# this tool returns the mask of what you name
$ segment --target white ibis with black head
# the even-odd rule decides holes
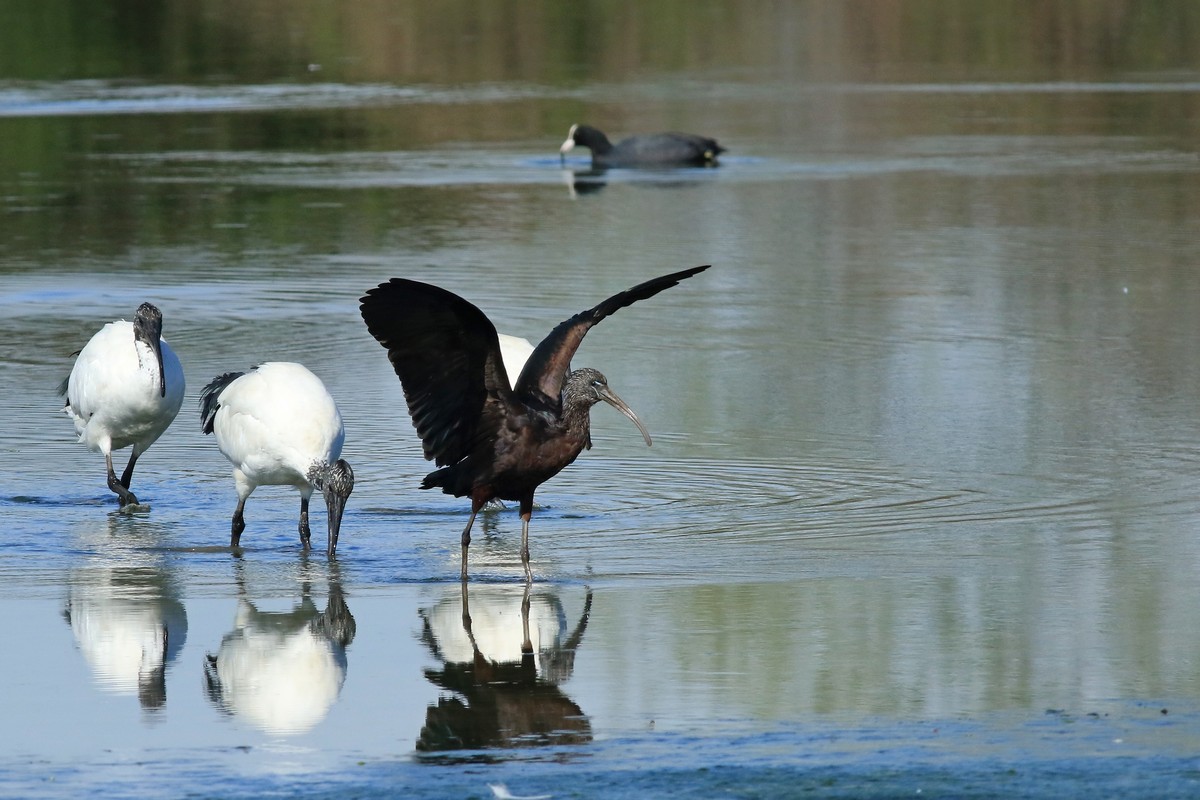
[[[201,391],[200,406],[203,432],[214,433],[221,453],[232,463],[238,502],[231,522],[231,547],[238,547],[245,525],[243,513],[247,498],[259,485],[290,485],[298,489],[301,497],[299,533],[303,549],[310,548],[309,500],[315,488],[322,493],[328,507],[327,555],[335,556],[343,512],[354,485],[354,474],[347,461],[339,459],[346,434],[338,408],[321,380],[304,366],[289,362],[267,362],[246,373],[226,373],[215,378]]]
[[[412,420],[423,443],[425,456],[441,468],[425,476],[420,488],[440,487],[445,494],[471,497],[471,515],[462,534],[461,577],[466,580],[471,527],[478,511],[491,499],[519,500],[522,523],[521,558],[527,581],[532,581],[528,545],[528,531],[535,489],[575,460],[590,445],[590,407],[601,400],[615,407],[636,424],[649,446],[651,438],[634,412],[610,389],[604,376],[590,367],[570,371],[570,361],[588,330],[615,311],[652,296],[708,268],[707,264],[644,282],[562,322],[536,346],[515,383],[510,382],[502,357],[495,328],[480,309],[448,290],[399,277],[372,289],[363,297],[360,310],[370,332],[384,346],[403,387]]]
[[[184,374],[178,357],[162,337],[162,316],[158,307],[144,302],[138,309],[132,322],[122,320],[109,323],[94,335],[79,353],[69,377],[59,388],[67,397],[63,411],[72,418],[81,443],[105,455],[108,487],[117,494],[122,510],[138,504],[138,499],[130,490],[132,474],[138,458],[164,433],[176,416],[182,403],[185,387]],[[132,446],[132,452],[122,475],[118,480],[113,467],[112,451]]]

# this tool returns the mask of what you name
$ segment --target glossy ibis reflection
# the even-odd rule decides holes
[[[572,676],[576,651],[581,643],[591,614],[592,592],[588,590],[579,619],[571,625],[556,594],[540,592],[531,598],[531,584],[526,583],[522,593],[509,586],[477,586],[472,594],[463,580],[457,597],[448,597],[421,614],[424,621],[422,639],[441,666],[425,671],[426,678],[448,694],[427,709],[426,720],[417,741],[417,750],[426,751],[522,747],[585,743],[591,740],[591,725],[579,706],[561,691],[560,685]]]

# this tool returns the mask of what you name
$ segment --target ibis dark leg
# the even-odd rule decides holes
[[[530,495],[520,500],[520,514],[522,521],[521,560],[524,568],[527,584],[532,582],[533,578],[530,563],[529,545],[528,536],[533,502],[531,493]]]
[[[136,445],[131,451],[130,457],[125,469],[121,477],[121,483],[127,490],[130,486],[135,464],[139,455]]]
[[[129,491],[127,482],[123,483],[117,478],[113,466],[111,453],[106,453],[107,479],[108,488],[118,495],[120,508],[124,508],[125,506],[138,503],[136,496]],[[130,465],[126,470],[126,476],[131,475],[132,469],[132,458]]]
[[[474,521],[478,512],[487,501],[473,497],[472,500],[472,510],[467,524],[463,531],[461,539],[461,580],[466,582],[467,576],[468,551],[471,540],[470,532]]]
[[[244,509],[246,498],[242,497],[239,500],[232,518],[230,546],[234,548],[239,547],[240,537],[245,528],[244,515]]]
[[[299,531],[300,540],[303,550],[309,550],[311,534],[309,523],[309,498],[302,496],[300,508]]]

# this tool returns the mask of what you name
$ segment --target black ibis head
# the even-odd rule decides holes
[[[307,476],[311,484],[321,492],[327,506],[328,512],[327,520],[328,526],[327,553],[330,557],[335,555],[341,521],[347,501],[354,488],[354,474],[350,464],[343,459],[339,459],[334,464],[320,463],[311,466]]]
[[[142,341],[150,347],[155,356],[158,370],[160,389],[160,396],[165,397],[166,390],[165,383],[165,373],[161,348],[162,318],[160,310],[149,302],[141,304],[137,310],[133,324],[135,341]]]
[[[605,376],[597,370],[585,367],[575,370],[568,374],[563,393],[563,404],[565,409],[579,408],[585,413],[595,404],[602,401],[614,407],[631,420],[638,428],[648,446],[653,445],[648,431],[632,409],[609,387]]]

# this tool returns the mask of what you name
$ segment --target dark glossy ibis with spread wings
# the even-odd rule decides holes
[[[652,440],[635,414],[608,386],[605,377],[593,368],[570,369],[571,360],[587,331],[615,311],[650,297],[709,267],[705,265],[656,278],[613,296],[559,324],[534,350],[513,385],[504,369],[496,328],[479,308],[451,292],[428,284],[397,278],[370,290],[362,299],[361,312],[370,332],[385,348],[402,385],[414,425],[423,443],[425,456],[441,467],[425,477],[420,488],[440,487],[446,494],[471,497],[471,515],[462,534],[462,579],[466,578],[470,532],[477,512],[491,499],[519,501],[522,521],[521,557],[527,580],[533,579],[529,564],[528,531],[535,490],[591,446],[589,410],[599,400],[614,406],[636,424],[649,446]]]

